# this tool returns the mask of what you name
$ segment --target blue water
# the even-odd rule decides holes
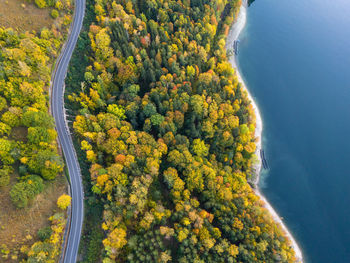
[[[333,263],[350,262],[350,43],[350,0],[257,0],[249,7],[247,26],[241,34],[238,61],[240,70],[261,111],[264,126],[263,143],[269,164],[270,170],[263,173],[260,185],[264,194],[282,217],[301,247],[306,262],[323,263]]]

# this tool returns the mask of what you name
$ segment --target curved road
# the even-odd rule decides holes
[[[81,30],[85,11],[85,0],[75,0],[75,7],[74,18],[68,35],[68,39],[62,50],[57,62],[55,70],[53,74],[51,96],[51,111],[55,120],[58,136],[65,158],[70,178],[70,186],[72,199],[70,229],[67,237],[67,246],[63,256],[63,262],[68,263],[72,263],[76,262],[80,242],[83,219],[84,215],[83,206],[83,200],[84,196],[80,168],[69,130],[66,122],[64,106],[64,82],[71,57]]]

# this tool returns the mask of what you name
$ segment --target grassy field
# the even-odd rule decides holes
[[[0,195],[0,205],[1,209],[0,218],[0,250],[5,248],[9,250],[9,256],[7,260],[1,257],[4,253],[0,253],[0,262],[16,262],[21,256],[20,250],[23,245],[31,246],[37,239],[37,231],[43,227],[50,226],[49,217],[54,214],[54,211],[58,210],[56,202],[59,196],[67,192],[66,180],[64,176],[60,176],[53,182],[47,183],[44,191],[35,198],[27,208],[21,209],[17,209],[12,203],[9,196],[9,192],[15,180],[16,176],[12,176],[13,180],[9,186],[1,188]],[[13,260],[10,258],[18,253],[18,258]]]
[[[42,9],[37,8],[34,4],[27,1],[21,0],[0,0],[0,26],[6,28],[10,27],[17,30],[18,32],[22,32],[35,30],[36,32],[45,27],[50,28],[54,20],[50,17],[50,9],[46,8]]]

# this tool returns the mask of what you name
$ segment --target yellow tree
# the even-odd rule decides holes
[[[60,209],[65,210],[69,205],[70,207],[71,201],[71,197],[68,195],[64,194],[60,196],[57,201],[57,204]]]

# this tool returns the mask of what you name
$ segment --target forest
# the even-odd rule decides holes
[[[70,1],[50,0],[35,0],[35,5],[39,8],[47,8],[54,22],[51,28],[42,28],[39,32],[31,31],[20,32],[13,28],[0,27],[0,188],[2,211],[0,217],[1,235],[0,248],[1,262],[19,262],[19,260],[28,260],[28,262],[45,262],[40,260],[45,253],[47,258],[46,262],[55,262],[60,254],[63,231],[66,221],[64,213],[58,212],[50,219],[52,226],[45,227],[36,232],[39,227],[49,223],[47,217],[43,218],[44,215],[53,213],[48,201],[56,202],[55,193],[46,193],[49,191],[62,191],[61,180],[56,184],[56,177],[62,176],[64,165],[63,160],[58,151],[57,138],[53,119],[49,112],[49,94],[51,75],[55,60],[65,39],[71,19],[71,11],[72,5]],[[36,199],[39,194],[47,195],[44,208]],[[30,217],[21,222],[20,218],[26,215]],[[35,211],[45,208],[49,210],[39,212]],[[5,235],[9,230],[13,236]],[[22,9],[27,8],[23,2]],[[9,199],[12,205],[5,202]],[[56,190],[53,186],[60,186]],[[38,216],[35,220],[33,215]],[[26,228],[30,225],[31,229]]]
[[[102,242],[104,249],[102,257],[104,263],[115,262],[295,262],[295,256],[288,240],[279,226],[273,220],[248,182],[254,174],[255,153],[255,114],[246,93],[241,86],[227,58],[225,47],[225,39],[241,4],[240,0],[178,0],[96,0],[92,8],[95,16],[89,27],[88,38],[89,47],[85,51],[87,65],[84,72],[84,78],[67,97],[67,103],[75,105],[76,114],[73,126],[79,139],[80,147],[90,165],[89,171],[93,194],[103,203],[103,221],[101,225],[104,235]]]

